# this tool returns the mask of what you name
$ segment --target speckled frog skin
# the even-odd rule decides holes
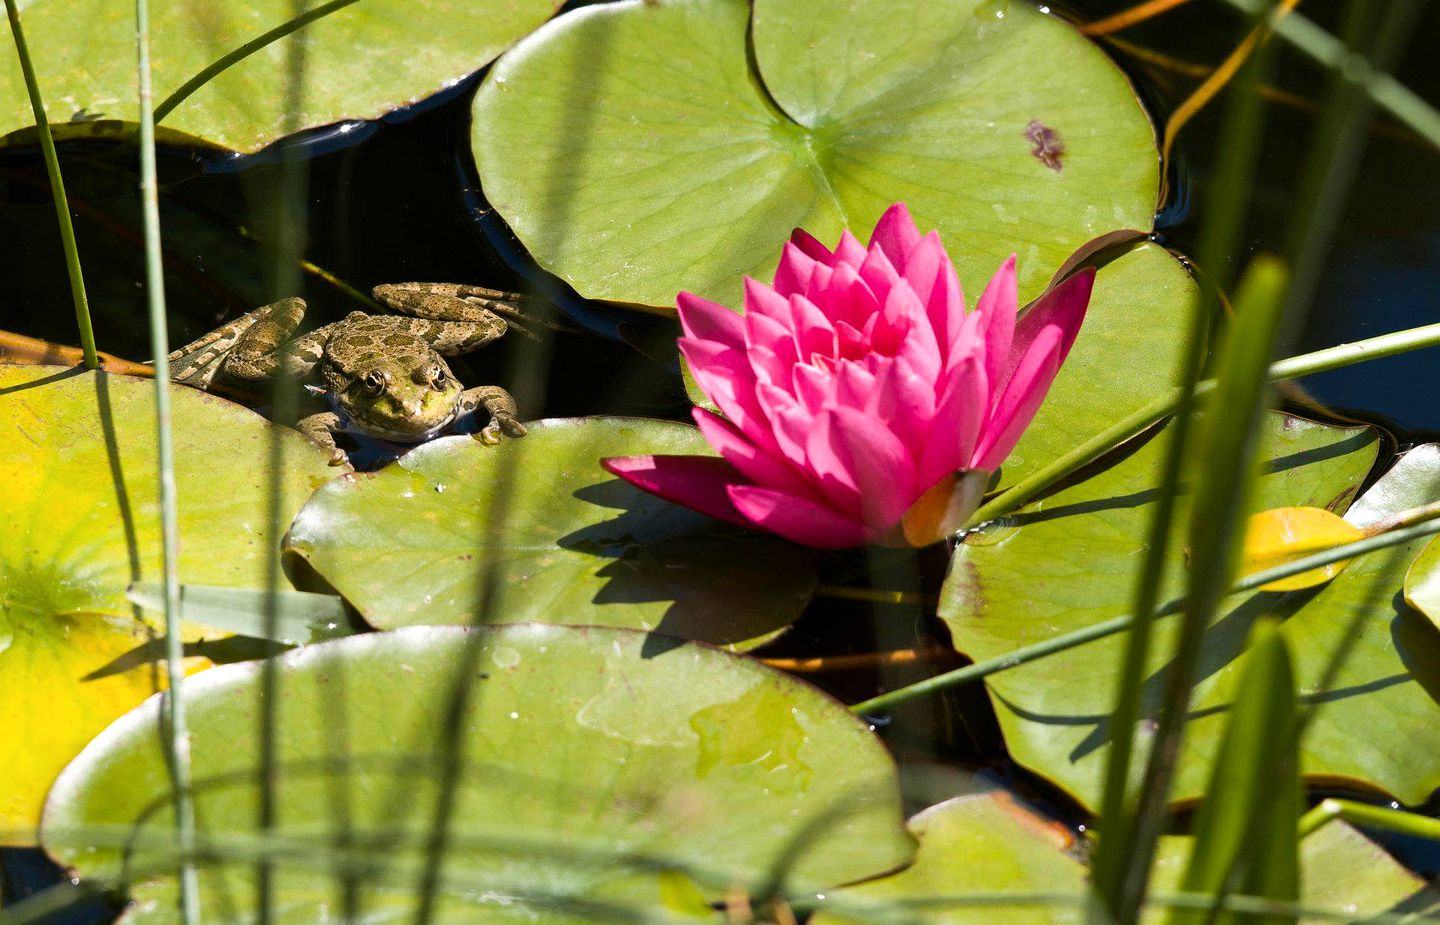
[[[296,338],[290,337],[304,316],[305,302],[294,297],[254,310],[169,355],[172,380],[208,390],[216,380],[251,385],[269,381],[283,367],[294,380],[328,395],[333,409],[302,417],[296,428],[330,452],[332,465],[344,464],[346,456],[336,445],[334,434],[352,428],[382,439],[408,443],[424,441],[461,416],[483,407],[492,418],[478,436],[487,443],[498,442],[502,433],[515,438],[527,432],[516,418],[516,405],[507,391],[492,385],[463,390],[443,358],[474,350],[504,335],[508,325],[498,312],[518,317],[520,296],[477,287],[451,284],[409,283],[375,287],[375,298],[401,315],[370,315],[360,312]]]

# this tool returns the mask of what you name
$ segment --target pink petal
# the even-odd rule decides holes
[[[857,269],[861,266],[867,255],[867,249],[846,229],[842,234],[835,251],[835,264],[847,264]]]
[[[948,260],[937,232],[931,232],[919,241],[913,248],[905,262],[902,275],[921,304],[928,307],[932,293],[940,280],[940,276]],[[937,334],[942,334],[946,328],[937,329]],[[945,343],[944,339],[940,337],[940,342]]]
[[[825,412],[808,420],[806,432],[806,465],[814,480],[814,484],[831,507],[848,515],[858,515],[861,509],[861,490],[851,466],[851,459],[841,440],[841,436],[837,431],[837,420],[832,412]]]
[[[731,500],[728,489],[744,482],[743,475],[722,459],[705,456],[671,456],[661,455],[606,458],[599,461],[606,470],[645,491],[717,519],[744,526],[750,526],[750,520],[739,511]]]
[[[711,341],[738,349],[744,349],[744,333],[742,316],[726,307],[682,291],[677,298],[678,314],[686,335],[694,340]]]
[[[896,524],[915,498],[914,464],[909,451],[883,423],[854,408],[838,408],[826,415],[833,419],[830,429],[846,458],[846,467],[858,485],[863,520],[877,532],[885,532]]]
[[[996,403],[970,468],[993,470],[1003,463],[1036,413],[1061,365],[1060,352],[1063,334],[1059,326],[1048,326],[1041,329],[1028,348]]]
[[[805,447],[810,427],[811,416],[805,408],[798,403],[795,397],[782,389],[762,382],[757,387],[757,398],[763,406],[780,455],[787,459],[802,471],[808,470]],[[741,430],[747,434],[754,434],[751,428],[741,426]]]
[[[964,345],[957,343],[962,323],[966,316],[966,310],[963,291],[958,277],[947,255],[942,263],[927,301],[927,314],[938,341],[946,352],[947,365],[953,363],[958,353],[964,353]]]
[[[847,264],[840,264],[827,279],[818,274],[812,280],[805,297],[822,309],[830,320],[837,325],[843,321],[859,329],[880,309],[880,302],[855,268]]]
[[[721,411],[728,419],[744,432],[753,436],[769,431],[768,419],[758,400],[757,385],[751,366],[752,358],[742,352],[719,346],[714,341],[698,341],[682,338],[679,342],[680,350],[690,368],[700,389]]]
[[[747,480],[758,484],[781,489],[800,495],[812,495],[804,480],[783,460],[762,449],[730,422],[704,409],[692,407],[692,416],[708,443]]]
[[[900,279],[891,290],[882,313],[887,319],[906,319],[905,339],[898,344],[894,355],[907,358],[912,370],[930,382],[932,397],[935,393],[934,385],[939,379],[943,363],[938,342],[925,314],[922,303],[917,299],[906,281]]]
[[[938,400],[917,469],[917,486],[930,486],[946,475],[965,468],[975,456],[979,436],[990,406],[990,392],[985,380],[981,356],[970,354],[958,363],[944,392]]]
[[[791,381],[793,392],[796,398],[810,414],[815,415],[833,401],[837,380],[834,374],[825,372],[808,364],[797,364],[792,368]]]
[[[745,314],[762,314],[781,323],[788,323],[789,313],[787,299],[763,284],[747,276],[744,280],[744,300]]]
[[[979,324],[984,343],[985,370],[987,382],[996,383],[995,392],[999,391],[1008,375],[1008,370],[1012,357],[1012,343],[1015,331],[1017,306],[1016,258],[1013,253],[1000,267],[991,279],[977,302],[976,312],[980,317]]]
[[[878,221],[870,239],[870,245],[882,248],[896,269],[904,274],[911,252],[920,241],[920,235],[905,203],[896,203],[887,209]]]
[[[747,349],[763,348],[773,352],[786,367],[799,359],[788,322],[788,308],[787,319],[785,323],[762,313],[747,313],[744,317],[745,336]]]
[[[789,300],[790,319],[796,350],[801,363],[811,362],[816,355],[833,358],[837,355],[837,343],[835,330],[822,311],[804,296],[794,295]]]
[[[1078,334],[1086,313],[1093,288],[1095,269],[1088,266],[1041,295],[1021,317],[1016,326],[1009,364],[1003,371],[995,387],[997,392],[1005,388],[1031,343],[1035,341],[1043,330],[1053,327],[1060,331],[1059,362],[1063,364]]]
[[[858,270],[860,276],[878,300],[883,302],[893,285],[901,278],[885,251],[881,248],[872,245]]]
[[[843,548],[861,545],[875,538],[874,532],[861,523],[813,501],[770,489],[737,483],[726,489],[735,508],[757,526],[798,543],[819,548]]]
[[[935,375],[917,368],[903,351],[895,360],[881,387],[875,390],[874,397],[869,403],[869,414],[883,422],[903,443],[919,445],[930,431],[936,410]]]
[[[790,241],[800,252],[821,264],[828,267],[835,263],[835,255],[817,239],[802,229],[796,228],[792,233]]]
[[[783,247],[781,259],[775,275],[773,288],[779,294],[787,297],[796,293],[804,293],[817,267],[816,259],[808,255],[793,243],[787,242]]]

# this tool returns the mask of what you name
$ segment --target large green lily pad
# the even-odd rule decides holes
[[[1440,638],[1424,618],[1400,604],[1400,582],[1418,545],[1359,559],[1325,587],[1283,595],[1266,593],[1235,597],[1207,634],[1197,690],[1172,797],[1192,801],[1203,791],[1225,721],[1249,626],[1263,612],[1277,613],[1294,660],[1300,700],[1309,717],[1301,747],[1303,772],[1311,779],[1388,792],[1407,802],[1423,801],[1440,782],[1440,709],[1435,698],[1440,670]],[[980,660],[1127,612],[1154,502],[1163,440],[1152,440],[1120,463],[1039,503],[1011,523],[972,537],[957,548],[939,605],[958,649]],[[989,677],[986,683],[1009,747],[1016,760],[1063,787],[1087,807],[1095,808],[1111,735],[1108,723],[1125,638],[1118,635]],[[1369,430],[1332,428],[1274,414],[1267,419],[1264,455],[1271,469],[1260,480],[1257,507],[1307,505],[1342,509],[1375,459],[1375,435]],[[1430,447],[1408,454],[1348,516],[1361,526],[1385,512],[1432,500],[1440,490],[1440,452]],[[1146,752],[1166,656],[1173,644],[1174,619],[1159,622],[1146,689],[1147,714],[1136,731],[1141,755]],[[1183,539],[1177,539],[1165,596],[1181,593]]]
[[[780,539],[727,526],[641,491],[606,473],[598,464],[602,457],[651,453],[715,455],[696,428],[664,421],[618,418],[541,420],[521,439],[489,447],[466,437],[445,438],[419,447],[378,473],[349,475],[321,489],[294,520],[286,549],[303,557],[372,624],[384,629],[416,624],[473,623],[484,606],[483,623],[534,621],[626,627],[746,649],[775,636],[799,616],[816,582],[815,553]]]
[[[279,659],[276,819],[270,839],[293,848],[276,867],[276,921],[315,922],[344,892],[332,877],[333,845],[348,836],[360,868],[358,918],[412,918],[416,869],[434,812],[446,711],[457,672],[468,672],[472,690],[458,724],[464,757],[449,821],[452,847],[445,868],[442,921],[572,921],[588,903],[656,903],[678,876],[712,900],[733,886],[756,889],[783,865],[788,889],[819,889],[888,871],[910,861],[914,841],[903,826],[894,763],[864,722],[826,695],[783,673],[696,643],[672,644],[652,653],[649,636],[634,631],[527,624],[502,627],[419,627],[316,644]],[[89,877],[129,879],[140,921],[173,919],[174,882],[161,858],[173,839],[156,698],[133,711],[96,738],[58,780],[47,803],[42,834],[48,850]],[[222,855],[202,872],[203,903],[218,921],[229,903],[251,904],[253,867],[243,849],[254,848],[260,666],[250,663],[216,667],[186,685],[200,829]]]
[[[365,0],[353,3],[310,3],[309,8],[335,7],[334,11],[263,47],[218,74],[162,119],[160,129],[242,152],[255,151],[292,130],[378,116],[432,94],[485,65],[516,40],[546,20],[558,5],[554,0]],[[106,128],[110,120],[137,123],[134,4],[126,0],[32,0],[21,5],[24,30],[50,119],[60,137]],[[293,0],[229,0],[223,3],[156,3],[151,12],[152,69],[157,104],[218,59],[290,21]],[[31,126],[34,120],[16,55],[0,55],[0,136]],[[297,110],[287,98],[288,64],[293,41],[305,40],[304,97]],[[0,20],[0,47],[13,48],[8,22]]]
[[[958,797],[925,809],[909,821],[921,844],[915,864],[899,873],[826,894],[832,907],[811,919],[814,925],[924,921],[936,925],[988,924],[997,921],[1021,923],[1066,923],[1083,921],[1087,876],[1076,841],[1064,826],[1029,809],[1006,792],[997,790]],[[1392,910],[1425,889],[1425,882],[1348,824],[1332,821],[1300,842],[1303,907],[1362,918]],[[1160,897],[1177,892],[1194,840],[1172,835],[1161,840],[1152,875],[1150,895]],[[1146,916],[1147,920],[1165,921],[1165,907],[1157,903]],[[1002,902],[1006,894],[1017,894],[1013,905]]]
[[[162,577],[152,381],[50,366],[0,366],[0,495],[5,525],[0,532],[0,727],[0,762],[7,786],[0,788],[0,843],[31,841],[45,791],[58,772],[96,732],[158,688],[154,631],[126,598],[127,585]],[[188,582],[263,589],[282,531],[268,528],[265,465],[273,425],[243,407],[185,387],[171,387],[181,550],[179,573]],[[335,473],[322,452],[300,435],[285,430],[280,512],[286,523],[306,496]]]
[[[1057,266],[1084,242],[1116,228],[1150,229],[1159,181],[1154,133],[1126,78],[1100,51],[1062,20],[1011,0],[877,0],[839,5],[823,0],[755,0],[753,12],[744,0],[627,1],[572,10],[531,35],[497,61],[475,99],[472,143],[486,195],[541,266],[560,276],[586,297],[641,303],[669,312],[680,289],[738,305],[742,273],[769,280],[791,228],[800,226],[832,244],[845,226],[864,234],[891,202],[906,201],[922,227],[941,229],[965,285],[976,294],[1008,253],[1019,253],[1022,298],[1035,297]]]

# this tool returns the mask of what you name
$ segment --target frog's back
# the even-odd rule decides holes
[[[387,316],[371,316],[356,312],[337,324],[326,342],[324,352],[327,370],[350,379],[357,378],[372,370],[385,368],[397,361],[430,357],[433,352],[426,341],[409,330],[410,319]]]

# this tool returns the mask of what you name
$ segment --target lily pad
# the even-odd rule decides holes
[[[828,908],[811,919],[812,925],[837,925],[854,922],[915,922],[988,925],[998,920],[1016,923],[1065,923],[1082,921],[1086,873],[1073,835],[1067,828],[1028,809],[1005,791],[995,790],[953,798],[919,812],[908,823],[921,842],[915,864],[900,873],[827,893]],[[1073,895],[1074,903],[1036,902],[1036,894]],[[1001,901],[1006,893],[1020,894],[1012,905]],[[965,905],[966,894],[976,897],[974,905]]]
[[[1310,711],[1301,750],[1303,771],[1309,778],[1390,793],[1407,802],[1422,802],[1440,782],[1440,717],[1435,679],[1440,677],[1440,639],[1424,619],[1399,603],[1400,581],[1419,544],[1360,558],[1325,587],[1281,595],[1263,592],[1234,597],[1206,636],[1198,685],[1172,798],[1190,802],[1202,793],[1226,717],[1248,628],[1262,613],[1275,612],[1294,658],[1301,708]],[[1127,612],[1155,498],[1163,441],[1157,438],[1114,466],[1035,504],[1012,523],[999,525],[957,547],[939,607],[958,649],[980,660]],[[987,686],[1012,756],[1094,809],[1111,735],[1108,723],[1125,639],[1121,634],[989,677]],[[1369,429],[1339,429],[1274,414],[1267,419],[1263,459],[1270,461],[1255,498],[1258,508],[1298,505],[1342,509],[1374,462],[1377,440]],[[1357,525],[1440,495],[1440,451],[1427,447],[1406,456],[1346,517]],[[1147,751],[1166,658],[1174,639],[1175,620],[1159,621],[1137,741],[1141,755]],[[1181,593],[1184,539],[1177,539],[1164,597]]]
[[[556,0],[367,0],[359,3],[323,4],[336,8],[285,37],[264,45],[209,80],[161,120],[159,129],[237,151],[254,152],[290,131],[355,119],[373,118],[426,97],[479,69],[555,12]],[[134,54],[134,5],[126,0],[32,0],[22,6],[24,31],[46,103],[47,117],[61,138],[138,122]],[[152,66],[157,105],[213,62],[291,21],[292,0],[238,0],[222,3],[155,3],[151,18]],[[34,121],[16,55],[0,56],[0,102],[0,136],[30,127]],[[293,41],[305,41],[305,90],[298,108],[287,98],[288,62]],[[12,47],[8,22],[0,21],[0,47]]]
[[[378,473],[349,475],[319,490],[294,521],[285,548],[303,558],[374,625],[383,629],[419,624],[532,621],[626,627],[746,649],[772,638],[799,616],[816,583],[815,553],[780,539],[730,527],[635,489],[599,468],[602,457],[650,453],[715,455],[696,428],[664,421],[618,418],[586,418],[537,421],[524,438],[489,447],[465,436],[442,439],[417,448]]]
[[[900,873],[826,893],[829,907],[811,919],[813,925],[923,921],[934,925],[989,924],[998,920],[1021,923],[1066,923],[1083,921],[1087,875],[1079,847],[1067,827],[1024,806],[1003,790],[961,796],[923,810],[909,821],[921,843],[915,864]],[[1331,822],[1301,840],[1302,906],[1363,919],[1409,903],[1427,884],[1359,832],[1343,822]],[[1151,880],[1152,897],[1176,893],[1194,841],[1188,837],[1171,836],[1161,839]],[[1145,919],[1164,922],[1166,909],[1157,903]],[[1018,894],[1013,905],[1002,902],[1006,893]]]
[[[777,871],[786,889],[818,889],[895,869],[911,860],[914,844],[903,823],[894,764],[863,721],[811,686],[754,662],[690,642],[652,653],[645,633],[529,624],[503,627],[417,627],[320,643],[279,659],[275,826],[266,837],[285,851],[275,869],[275,921],[313,922],[340,905],[345,885],[335,878],[336,844],[349,844],[357,907],[352,918],[413,918],[417,880],[444,764],[440,735],[457,672],[473,673],[473,689],[458,723],[464,755],[449,821],[440,921],[594,921],[582,913],[676,894],[660,886],[662,870],[718,900],[730,887],[759,888]],[[175,881],[166,861],[173,837],[156,697],[99,735],[57,781],[47,804],[42,833],[47,850],[88,877],[126,880],[140,921],[173,919]],[[187,686],[199,829],[219,857],[201,871],[203,904],[221,919],[229,902],[252,902],[256,821],[260,665],[249,663],[213,668]]]
[[[1150,229],[1159,182],[1154,132],[1125,77],[1099,49],[1058,18],[1011,0],[877,0],[838,7],[824,0],[756,0],[753,6],[741,0],[624,1],[572,10],[526,38],[497,62],[475,97],[472,147],[487,197],[539,264],[590,298],[638,303],[669,313],[680,289],[738,305],[742,274],[770,279],[786,236],[797,226],[832,242],[843,228],[868,229],[891,202],[906,201],[920,225],[942,231],[964,284],[976,293],[1008,254],[1019,253],[1021,298],[1035,297],[1053,272],[1080,244],[1116,228]]]
[[[1406,574],[1404,585],[1405,600],[1412,607],[1422,613],[1440,630],[1440,543],[1432,539],[1411,565]]]
[[[97,732],[157,689],[160,673],[154,662],[164,650],[125,593],[131,582],[159,580],[161,556],[152,381],[43,366],[0,366],[0,497],[4,498],[4,529],[0,531],[0,724],[0,762],[7,784],[0,792],[0,843],[31,843],[46,788],[69,759]],[[181,548],[179,572],[186,581],[262,589],[278,549],[279,531],[266,528],[268,496],[265,462],[273,426],[245,408],[177,385],[171,389]],[[325,455],[297,433],[285,431],[280,516],[286,521],[314,489],[333,475]]]

